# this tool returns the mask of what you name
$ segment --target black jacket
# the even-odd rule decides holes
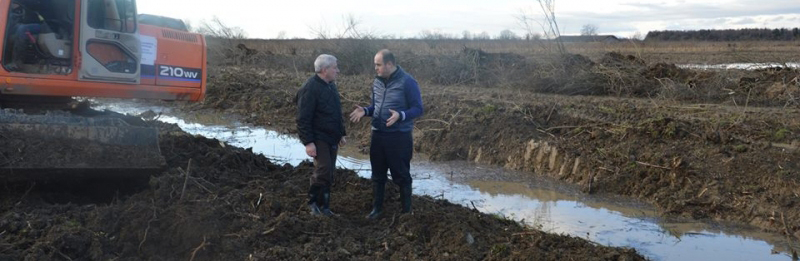
[[[296,100],[298,108],[298,112],[296,120],[299,137],[301,141],[304,145],[318,140],[323,141],[333,146],[338,144],[341,138],[346,135],[344,124],[344,120],[341,105],[340,96],[334,82],[327,83],[317,75],[315,75],[307,80],[297,93]]]

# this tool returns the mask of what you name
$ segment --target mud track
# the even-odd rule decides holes
[[[339,214],[334,219],[309,216],[304,204],[311,164],[302,164],[298,167],[274,165],[269,159],[244,149],[227,146],[216,140],[192,136],[171,125],[153,122],[160,128],[160,148],[167,161],[168,170],[142,183],[113,184],[120,180],[77,180],[73,183],[2,183],[0,193],[0,260],[373,260],[380,259],[403,260],[500,260],[517,259],[556,260],[644,260],[633,250],[599,246],[586,240],[526,229],[513,222],[429,197],[415,197],[415,215],[399,215],[398,189],[389,185],[386,217],[378,221],[368,221],[364,217],[370,207],[371,183],[350,171],[338,171],[333,189],[332,209]]]

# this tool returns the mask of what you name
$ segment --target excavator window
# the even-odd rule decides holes
[[[75,2],[59,0],[14,0],[9,3],[9,12],[5,30],[5,36],[3,44],[3,58],[2,65],[6,70],[26,73],[45,74],[67,74],[71,72],[74,35],[73,29],[75,13]]]
[[[122,73],[135,73],[138,65],[135,59],[128,54],[115,44],[116,43],[91,40],[88,43],[86,47],[87,51],[93,58],[99,62],[111,72]]]
[[[136,11],[134,2],[131,0],[90,0],[88,6],[89,11],[88,24],[95,29],[111,30],[126,33],[134,33],[136,29]]]

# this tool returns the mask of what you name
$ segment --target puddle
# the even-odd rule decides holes
[[[416,159],[424,158],[416,154],[411,168],[414,179],[414,193],[443,199],[488,213],[520,221],[529,226],[536,227],[548,232],[564,234],[584,238],[603,245],[632,247],[652,260],[791,260],[788,248],[800,249],[796,243],[790,245],[777,234],[763,233],[756,230],[696,222],[681,222],[662,219],[648,206],[623,199],[590,197],[565,184],[528,173],[512,172],[498,167],[479,165],[467,162],[431,162]],[[128,102],[115,102],[96,107],[124,113],[138,114],[148,110],[164,113],[158,120],[177,124],[187,132],[221,140],[231,145],[252,149],[280,163],[297,164],[307,159],[304,148],[295,137],[260,128],[252,127],[237,123],[221,124],[220,118],[230,120],[232,117],[212,117],[172,112],[169,108],[146,106]],[[355,170],[360,176],[368,178],[370,174],[368,156],[353,152],[353,148],[343,149],[337,163],[341,167]],[[216,118],[207,124],[188,122],[184,120],[189,119]]]
[[[745,70],[753,70],[769,68],[778,67],[789,68],[793,68],[795,69],[800,68],[800,63],[730,63],[726,64],[681,64],[675,65],[680,68],[690,69],[713,70],[730,70],[734,69]]]

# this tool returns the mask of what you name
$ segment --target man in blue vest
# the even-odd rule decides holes
[[[377,75],[372,85],[372,102],[370,107],[356,107],[349,117],[352,122],[357,122],[364,116],[372,117],[372,132],[370,150],[370,160],[372,169],[373,193],[373,209],[367,219],[377,219],[382,215],[385,189],[385,184],[387,180],[387,170],[391,171],[392,181],[400,187],[401,197],[402,213],[411,213],[412,179],[410,173],[410,163],[413,152],[413,144],[412,133],[414,126],[414,119],[420,117],[423,113],[423,107],[419,85],[415,79],[396,64],[394,54],[385,49],[378,52],[373,59]]]

